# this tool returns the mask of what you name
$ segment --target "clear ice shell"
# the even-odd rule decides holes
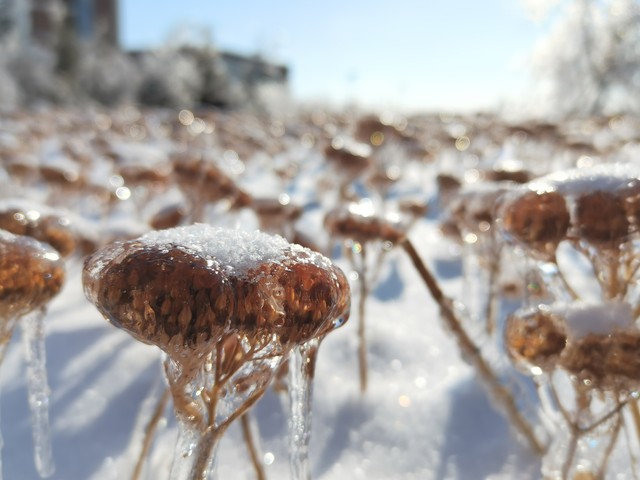
[[[31,413],[34,447],[34,456],[36,468],[41,477],[45,478],[51,476],[55,471],[51,443],[51,433],[49,419],[49,399],[50,393],[47,380],[45,347],[44,338],[44,310],[40,309],[24,316],[21,321],[22,332],[27,366],[27,378],[29,405]]]
[[[640,176],[640,169],[635,165],[624,163],[601,164],[587,168],[577,168],[564,170],[541,177],[526,184],[526,189],[540,193],[544,192],[557,191],[564,195],[577,195],[598,190],[611,192],[627,186],[630,181]]]
[[[309,443],[311,435],[313,380],[313,372],[320,339],[316,338],[294,348],[289,357],[289,397],[290,407],[289,430],[289,451],[292,480],[309,480],[311,476],[309,461]]]

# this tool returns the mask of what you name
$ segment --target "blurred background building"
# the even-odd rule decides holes
[[[118,46],[118,0],[0,0],[0,14],[3,34],[14,33],[18,42],[23,44],[32,40],[42,45],[49,46],[55,44],[62,28],[66,26],[71,28],[78,38],[86,40],[99,38],[114,46]]]
[[[105,104],[114,104],[125,99],[137,100],[145,104],[169,106],[194,104],[227,107],[256,103],[256,98],[267,92],[285,100],[288,96],[289,68],[266,59],[259,55],[246,55],[218,50],[211,42],[193,43],[170,40],[164,44],[135,51],[122,46],[119,4],[118,0],[0,0],[0,47],[5,48],[8,77],[13,81],[13,89],[26,90],[22,98],[43,98],[63,103],[73,98],[91,98]],[[39,83],[32,88],[24,82],[38,75]],[[47,78],[61,80],[56,85]]]

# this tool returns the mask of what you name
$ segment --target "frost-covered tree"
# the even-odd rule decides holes
[[[201,81],[201,88],[197,95],[197,101],[202,104],[223,107],[236,107],[242,104],[246,101],[246,94],[242,86],[232,79],[230,75],[219,51],[211,43],[207,43],[201,46],[185,46],[180,48],[181,52],[190,57],[195,61]]]
[[[14,6],[12,0],[0,0],[0,42],[4,42],[7,37],[11,35],[15,28],[14,13]]]
[[[22,103],[29,105],[36,104],[40,102],[57,103],[65,103],[71,99],[69,86],[55,74],[56,57],[54,53],[46,48],[31,44],[19,48],[12,52],[6,62],[7,68],[15,82],[20,87]]]
[[[81,46],[81,55],[78,62],[76,74],[76,82],[81,94],[104,105],[111,106],[127,102],[135,101],[140,82],[140,70],[132,58],[123,52],[102,41],[92,41]]]
[[[197,100],[202,87],[202,80],[195,59],[176,48],[167,48],[143,54],[141,65],[141,81],[138,96],[140,102],[147,105],[174,107],[192,106]]]
[[[562,115],[584,115],[640,112],[640,2],[636,0],[553,0],[541,3],[546,9],[541,12],[551,24],[548,36],[539,43],[533,54],[533,71],[547,112]],[[529,5],[536,4],[530,0]]]

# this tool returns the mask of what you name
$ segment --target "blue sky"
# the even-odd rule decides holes
[[[527,79],[526,57],[541,34],[542,26],[533,22],[517,0],[334,0],[319,2],[283,0],[237,0],[222,2],[208,0],[121,0],[121,41],[126,48],[157,47],[178,35],[208,35],[219,48],[250,54],[259,53],[289,66],[291,91],[295,98],[335,102],[356,101],[377,107],[429,109],[474,109],[495,105],[502,97],[519,95]]]

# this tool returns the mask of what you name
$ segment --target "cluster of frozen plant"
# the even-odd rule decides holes
[[[637,266],[638,178],[631,167],[639,147],[638,120],[627,116],[598,117],[554,123],[512,122],[490,115],[402,117],[316,110],[263,115],[202,110],[125,109],[47,109],[9,113],[0,119],[0,228],[53,245],[66,266],[62,288],[46,305],[44,332],[24,344],[46,343],[46,373],[26,373],[39,365],[17,339],[37,330],[15,329],[0,369],[2,465],[5,478],[31,478],[50,473],[41,453],[47,444],[46,423],[36,421],[35,463],[31,421],[48,408],[54,478],[150,478],[179,477],[176,445],[188,448],[195,405],[212,415],[217,374],[232,366],[236,385],[226,393],[257,392],[246,421],[232,421],[217,445],[215,468],[220,478],[256,478],[259,468],[267,478],[288,478],[291,471],[317,478],[494,478],[577,478],[581,475],[636,475],[638,384],[623,364],[633,365],[638,311]],[[164,287],[197,294],[200,268],[214,270],[221,294],[243,303],[226,288],[236,270],[257,269],[261,280],[290,278],[268,261],[286,258],[287,241],[305,246],[291,249],[295,261],[283,264],[305,285],[315,276],[295,268],[304,251],[302,266],[329,265],[309,252],[317,250],[345,273],[351,289],[351,319],[324,338],[315,361],[291,346],[291,338],[274,333],[266,356],[250,359],[269,375],[253,375],[238,363],[256,353],[247,337],[220,343],[217,358],[206,348],[193,365],[171,339],[174,331],[156,329],[150,338],[147,323],[162,317],[178,329],[192,314],[181,305],[152,301]],[[244,326],[259,318],[279,322],[288,302],[305,312],[326,309],[328,286],[303,297],[316,300],[316,307],[300,306],[300,290],[279,279],[271,297],[255,286],[245,285]],[[304,389],[306,378],[274,371],[282,354],[290,356],[290,370],[314,363],[313,390]],[[175,272],[175,284],[148,270],[153,258]],[[98,293],[97,277],[113,269],[116,287]],[[291,396],[299,406],[311,392],[312,418],[289,406]],[[228,233],[228,228],[283,236],[261,242],[262,234]],[[233,420],[239,403],[231,401],[220,408]],[[188,364],[202,373],[181,384]],[[227,238],[224,245],[197,235]],[[164,402],[167,378],[173,398]],[[600,363],[599,358],[623,358],[620,362]],[[608,207],[602,216],[594,204]],[[204,338],[194,334],[193,346]]]

